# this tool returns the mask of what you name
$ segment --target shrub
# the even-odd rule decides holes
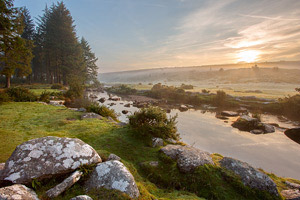
[[[21,102],[36,101],[38,99],[37,96],[26,88],[20,87],[16,87],[7,89],[6,88],[6,92],[10,97],[13,101],[17,102]]]
[[[88,112],[93,112],[100,115],[104,117],[110,117],[116,121],[117,121],[117,115],[114,110],[110,109],[107,107],[103,105],[100,106],[100,105],[93,103],[95,104],[92,104],[87,107],[86,108]]]
[[[39,100],[39,101],[43,101],[44,102],[49,103],[51,94],[50,92],[45,91],[40,95]]]
[[[51,89],[63,89],[63,85],[61,84],[53,84],[51,87]]]
[[[172,139],[178,140],[179,138],[179,134],[177,133],[176,122],[177,115],[173,117],[168,118],[165,111],[158,107],[151,107],[147,108],[143,108],[140,110],[134,113],[133,115],[129,116],[129,123],[130,127],[136,131],[136,132],[145,136],[154,137],[159,137],[165,139],[171,138]]]
[[[224,107],[227,101],[227,96],[225,92],[221,90],[218,90],[216,95],[213,100],[214,105],[222,107],[223,105]]]
[[[108,91],[113,93],[120,94],[128,95],[131,94],[136,94],[137,92],[137,90],[130,87],[126,85],[122,84],[123,85],[115,86],[114,86],[108,89]]]
[[[9,95],[5,92],[0,92],[0,103],[4,102],[8,102],[12,100],[11,99]]]
[[[202,88],[202,93],[209,94],[211,92],[209,90],[203,89]]]
[[[89,107],[92,103],[88,98],[80,98],[72,99],[72,100],[68,98],[66,98],[65,101],[65,106],[75,108],[85,108]]]

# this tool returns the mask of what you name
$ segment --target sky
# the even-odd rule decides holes
[[[63,0],[70,11],[75,23],[78,37],[84,37],[89,43],[93,51],[99,59],[97,63],[100,73],[152,68],[167,67],[193,66],[247,62],[265,62],[285,60],[289,61],[300,60],[300,0]],[[48,0],[14,0],[15,7],[26,6],[35,20],[40,14],[41,16],[46,5],[50,6],[58,1]]]

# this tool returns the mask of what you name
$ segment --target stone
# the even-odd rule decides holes
[[[255,130],[251,130],[250,133],[255,134],[262,134],[265,132],[263,130],[257,129],[253,129]]]
[[[158,167],[159,163],[158,161],[151,161],[150,160],[149,165],[153,167]]]
[[[229,118],[225,116],[218,114],[217,113],[215,117],[222,120],[228,120]]]
[[[284,134],[292,140],[298,143],[299,145],[300,143],[300,128],[291,128],[293,129],[289,129],[284,132]]]
[[[257,118],[254,118],[247,115],[243,115],[241,116],[231,125],[235,128],[237,128],[242,131],[250,131],[256,129],[258,129],[258,124],[259,122]]]
[[[275,130],[274,126],[270,125],[271,124],[262,123],[263,129],[265,134],[266,133],[271,133],[275,132]]]
[[[53,188],[49,189],[46,193],[46,195],[50,198],[54,198],[58,196],[72,186],[80,179],[83,173],[79,171],[76,171],[73,173],[61,183],[57,185]]]
[[[114,154],[111,154],[109,155],[107,160],[110,161],[111,160],[115,160],[119,161],[122,159],[120,157]]]
[[[285,184],[290,188],[295,189],[299,189],[300,191],[300,185],[298,184],[287,181],[285,181]]]
[[[220,162],[221,166],[227,169],[232,171],[241,178],[241,182],[242,181],[244,185],[251,187],[249,188],[254,188],[260,190],[266,191],[272,194],[277,196],[279,195],[277,189],[276,185],[272,179],[270,177],[256,169],[249,165],[248,163],[240,161],[239,160],[227,157],[224,157]]]
[[[84,108],[78,108],[77,111],[80,112],[86,112],[86,109]]]
[[[103,117],[101,115],[91,112],[87,113],[84,113],[81,117],[82,120],[87,119],[103,119]]]
[[[222,111],[221,114],[222,116],[231,117],[239,116],[240,115],[236,112],[230,111]]]
[[[121,98],[117,96],[113,96],[109,98],[109,100],[114,101],[120,101],[121,99]]]
[[[93,94],[91,94],[90,93],[89,98],[98,98],[97,95]]]
[[[130,197],[135,199],[139,197],[139,191],[134,179],[132,175],[124,165],[119,161],[113,160],[114,161],[109,161],[98,164],[95,169],[91,174],[89,178],[86,182],[84,188],[85,186],[86,191],[90,191],[91,189],[95,189],[103,187],[107,189],[113,189],[118,190],[130,196]]]
[[[196,168],[205,164],[209,164],[214,165],[214,163],[209,153],[196,148],[190,146],[172,145],[168,145],[164,147],[159,150],[169,157],[174,160],[177,160],[177,164],[181,172],[188,173],[193,172]]]
[[[300,200],[300,191],[297,189],[292,189],[288,190],[285,190],[281,191],[281,195],[287,200]]]
[[[183,112],[188,110],[188,107],[184,105],[180,105],[179,109],[182,113]]]
[[[69,200],[94,200],[92,198],[86,195],[80,195],[75,197],[74,197]]]
[[[82,165],[88,165],[98,163],[102,161],[98,154],[91,146],[76,138],[64,138],[49,136],[47,137],[39,138],[27,141],[18,146],[7,161],[2,174],[2,179],[16,183],[26,184],[31,182],[34,178],[40,180],[44,178],[50,178],[56,175],[65,174],[73,171]]]
[[[152,147],[159,147],[164,145],[164,143],[163,139],[159,138],[152,138]]]
[[[65,101],[63,100],[50,100],[49,105],[58,106],[64,106]]]
[[[103,97],[98,100],[100,103],[103,103],[107,100],[105,99],[107,98]]]
[[[124,114],[126,114],[130,111],[126,110],[122,110],[123,115]]]
[[[35,192],[29,188],[23,185],[20,184],[16,184],[11,186],[0,188],[0,199],[3,200],[39,200],[39,199]]]
[[[128,107],[129,108],[131,106],[129,102],[128,104],[125,104],[124,107]]]

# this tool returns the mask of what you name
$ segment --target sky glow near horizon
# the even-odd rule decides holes
[[[287,60],[287,61],[300,60],[300,0],[169,0],[64,0],[74,19],[78,36],[85,36],[99,60],[97,64],[102,72],[109,72],[151,68],[208,65],[213,64],[247,62],[257,62]],[[50,7],[54,0],[14,0],[16,7],[26,6],[34,19],[42,14],[46,4]]]

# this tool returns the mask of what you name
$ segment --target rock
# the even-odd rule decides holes
[[[232,125],[234,128],[237,128],[242,131],[250,131],[255,129],[259,129],[256,127],[258,127],[258,123],[259,123],[258,119],[250,117],[251,116],[245,115],[243,115],[237,119]]]
[[[251,130],[250,133],[255,134],[262,134],[265,132],[263,130],[257,129],[253,129],[255,130]]]
[[[123,115],[124,114],[126,114],[130,111],[126,110],[122,110]]]
[[[158,167],[159,163],[158,161],[151,161],[150,160],[149,165],[153,167]]]
[[[299,189],[300,191],[300,185],[298,184],[287,181],[285,181],[285,184],[290,188],[295,189]]]
[[[86,109],[84,108],[78,108],[77,111],[80,112],[86,112]]]
[[[120,161],[122,159],[120,157],[114,154],[110,154],[107,160],[109,161],[114,160]]]
[[[164,143],[163,139],[159,138],[152,138],[152,147],[159,147],[164,145]]]
[[[118,122],[117,125],[122,127],[127,126],[127,123],[123,122]]]
[[[222,116],[231,117],[239,116],[240,115],[236,112],[230,111],[222,111],[221,114]]]
[[[81,195],[77,196],[73,198],[69,199],[72,200],[94,200],[92,198],[86,195]]]
[[[236,111],[241,114],[247,115],[249,112],[247,108],[242,107]]]
[[[270,177],[256,169],[249,165],[248,163],[240,161],[239,160],[227,157],[224,157],[220,162],[221,166],[227,169],[232,171],[240,177],[243,184],[256,189],[266,191],[277,196],[278,196],[278,192],[276,186],[276,185]]]
[[[105,99],[107,98],[103,97],[98,100],[100,103],[103,103],[107,100]]]
[[[219,119],[226,120],[230,119],[229,118],[219,114],[215,114],[217,115],[215,117]]]
[[[87,113],[84,113],[81,117],[82,120],[87,119],[103,119],[103,117],[101,115],[91,112]]]
[[[16,184],[11,186],[0,188],[0,199],[3,200],[38,200],[38,197],[34,191],[27,187],[23,185],[19,184]]]
[[[5,164],[6,163],[0,163],[0,178],[3,170],[4,170]]]
[[[125,104],[124,107],[128,107],[129,108],[131,106],[129,102],[128,104]]]
[[[300,144],[300,128],[291,128],[293,129],[289,129],[284,132],[285,135],[291,139],[299,144]]]
[[[57,185],[53,188],[49,189],[46,193],[46,195],[50,198],[54,198],[58,196],[72,186],[80,179],[83,173],[79,171],[76,171],[67,178],[61,183]]]
[[[117,104],[115,103],[110,103],[109,106],[113,106]]]
[[[176,140],[169,138],[167,139],[166,140],[166,141],[172,144],[176,144],[178,142]]]
[[[209,153],[190,146],[172,145],[168,145],[160,149],[164,154],[168,156],[174,160],[177,160],[177,164],[181,172],[187,173],[191,172],[196,168],[205,164],[209,164],[214,165],[214,164],[211,157]]]
[[[281,195],[287,200],[300,200],[300,191],[297,189],[292,189],[288,190],[285,190],[281,191]]]
[[[21,144],[22,145],[17,146],[15,150],[7,161],[2,175],[3,180],[10,181],[14,183],[20,183],[25,184],[30,183],[34,179],[38,179],[49,178],[54,176],[71,172],[80,166],[85,164],[89,165],[101,162],[101,158],[91,146],[76,138],[62,138],[49,136],[46,137],[30,140]]]
[[[44,104],[45,105],[49,105],[45,102],[41,101],[37,101],[36,103]]]
[[[121,99],[121,98],[117,96],[113,96],[109,98],[109,100],[114,101],[120,101]]]
[[[188,110],[188,107],[184,105],[180,105],[179,109],[182,113],[183,112]]]
[[[132,175],[128,170],[121,162],[114,160],[113,161],[109,161],[98,164],[85,184],[85,187],[87,191],[103,187],[107,189],[113,189],[118,190],[128,195],[132,198],[134,198],[134,199],[139,197],[139,191]]]
[[[275,130],[274,126],[270,125],[271,124],[261,123],[263,127],[264,133],[271,133],[275,132]]]
[[[89,98],[98,98],[97,95],[93,94],[91,94],[90,93]]]
[[[64,106],[65,101],[63,100],[50,100],[49,105],[58,106]]]

